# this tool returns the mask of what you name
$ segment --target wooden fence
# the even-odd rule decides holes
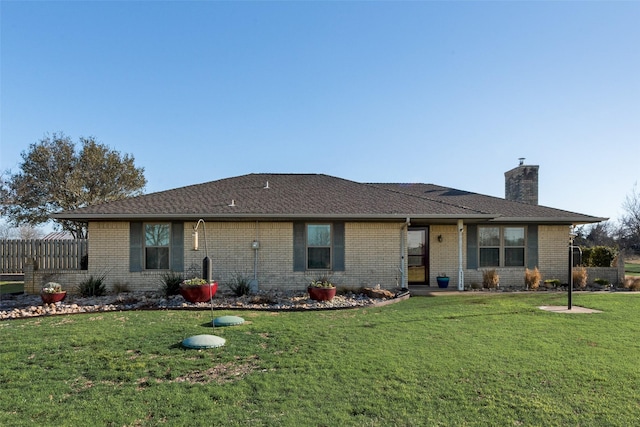
[[[19,274],[24,272],[24,266],[27,260],[31,259],[35,260],[35,267],[41,269],[81,269],[86,268],[86,257],[83,263],[83,257],[87,255],[88,243],[87,239],[69,239],[65,240],[0,240],[0,273],[9,274]]]

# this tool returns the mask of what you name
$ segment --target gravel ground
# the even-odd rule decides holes
[[[0,301],[0,320],[4,320],[52,315],[115,311],[154,309],[181,309],[190,310],[211,308],[210,302],[200,303],[189,303],[180,296],[172,296],[167,298],[155,292],[129,292],[99,297],[83,298],[73,295],[68,295],[64,301],[53,304],[43,304],[39,295],[3,295]],[[311,310],[348,308],[372,306],[380,303],[381,299],[374,299],[361,294],[354,294],[338,295],[331,301],[320,302],[309,299],[305,292],[262,292],[256,295],[237,297],[217,293],[213,299],[213,308],[218,309],[286,310]]]

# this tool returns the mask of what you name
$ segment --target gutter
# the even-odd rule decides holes
[[[401,263],[400,265],[401,281],[400,288],[403,290],[408,289],[408,283],[406,279],[405,258],[405,254],[407,250],[406,232],[411,224],[410,217],[406,217],[405,222],[402,226],[400,231],[401,233],[401,254],[400,259]],[[405,287],[405,282],[407,284]]]
[[[204,217],[210,220],[265,219],[291,220],[306,219],[312,218],[316,219],[349,220],[369,220],[406,221],[407,214],[312,214],[314,213],[304,214],[297,213],[291,214],[258,214],[246,213],[228,214],[162,213],[154,214],[150,213],[146,214],[89,214],[57,213],[51,215],[51,218],[80,221],[93,221],[116,220],[124,221],[128,220],[145,219],[164,219],[197,220]],[[416,215],[411,215],[411,218],[425,220],[443,220],[456,221],[460,219],[488,221],[498,219],[498,215],[490,214],[451,215],[437,214],[418,214]]]
[[[560,223],[577,224],[586,224],[606,221],[610,219],[608,218],[583,216],[577,217],[497,217],[490,220],[490,222],[511,223],[549,223],[556,224]]]

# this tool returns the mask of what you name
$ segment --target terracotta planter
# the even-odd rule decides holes
[[[312,287],[308,287],[308,292],[311,299],[319,301],[331,301],[335,297],[336,293],[336,287],[330,288]]]
[[[48,304],[59,302],[65,299],[66,295],[66,291],[61,291],[63,292],[50,293],[42,292],[40,295],[43,302],[43,303]]]
[[[201,285],[191,286],[180,285],[179,291],[183,298],[188,301],[193,303],[200,302],[205,302],[210,300],[215,294],[218,288],[217,282],[211,282],[213,283],[205,284]]]

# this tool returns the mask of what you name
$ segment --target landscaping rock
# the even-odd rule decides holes
[[[396,295],[395,294],[389,291],[384,289],[364,288],[363,290],[364,294],[368,296],[369,298],[378,299],[385,299],[392,298]]]
[[[213,305],[213,309],[293,310],[308,310],[350,308],[371,306],[377,304],[378,298],[360,294],[352,294],[338,295],[331,301],[310,301],[306,292],[282,291],[265,291],[254,295],[238,297],[230,295],[216,294],[211,302],[192,303],[186,302],[180,295],[167,297],[158,293],[150,292],[134,292],[96,297],[83,298],[75,295],[68,295],[65,301],[52,304],[43,305],[39,295],[21,295],[4,297],[0,302],[0,320],[4,320],[51,315],[115,311],[159,309],[208,309]],[[390,292],[386,291],[391,297],[395,296]]]

